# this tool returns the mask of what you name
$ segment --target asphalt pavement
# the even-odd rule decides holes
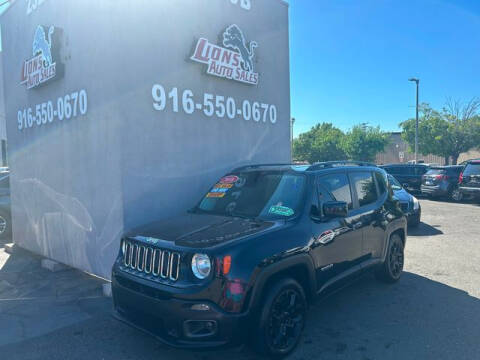
[[[411,230],[407,242],[405,271],[401,280],[392,286],[379,283],[370,275],[327,298],[317,300],[310,308],[304,337],[300,346],[289,358],[301,360],[306,359],[399,359],[480,359],[480,206],[475,204],[459,204],[421,199],[423,218],[419,228]],[[110,316],[111,299],[103,297],[101,291],[102,281],[74,270],[52,273],[40,268],[40,258],[24,251],[19,251],[12,255],[6,254],[0,242],[0,359],[62,359],[173,359],[219,360],[256,359],[255,355],[245,347],[219,351],[195,352],[175,350],[162,345],[152,338],[115,320]]]

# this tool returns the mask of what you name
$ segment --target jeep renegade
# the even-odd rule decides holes
[[[400,278],[403,268],[407,221],[392,193],[385,171],[373,165],[359,162],[326,162],[309,166],[281,165],[260,165],[238,168],[217,181],[196,206],[183,215],[148,225],[125,234],[122,238],[119,253],[112,270],[112,287],[115,317],[155,336],[163,342],[176,347],[191,348],[213,347],[250,341],[259,352],[271,356],[284,356],[291,352],[299,342],[305,322],[308,303],[315,295],[323,293],[369,269],[373,269],[380,280],[393,283]]]

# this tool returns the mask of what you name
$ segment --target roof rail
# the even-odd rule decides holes
[[[252,169],[263,167],[270,167],[289,166],[298,166],[297,164],[287,163],[269,163],[267,164],[260,164],[246,165],[238,167],[232,170],[232,172],[235,171],[243,170]]]
[[[323,169],[336,167],[343,166],[370,166],[377,167],[377,165],[372,163],[361,161],[342,160],[344,161],[332,161],[315,163],[308,168],[307,171],[319,170]]]

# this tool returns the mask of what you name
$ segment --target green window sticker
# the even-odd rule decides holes
[[[270,207],[269,212],[270,214],[274,214],[284,216],[291,216],[294,214],[294,210],[288,207],[276,205]]]

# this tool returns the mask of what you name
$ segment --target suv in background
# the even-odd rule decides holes
[[[412,195],[405,190],[398,181],[392,175],[388,174],[388,180],[391,188],[393,192],[393,197],[399,201],[400,207],[406,216],[409,227],[416,227],[420,225],[421,219],[421,206],[417,198]]]
[[[316,295],[340,287],[368,269],[373,269],[380,280],[396,283],[402,273],[407,232],[406,218],[392,195],[385,172],[374,165],[348,162],[327,162],[309,166],[279,165],[260,165],[237,168],[217,181],[194,208],[184,214],[130,231],[122,237],[119,252],[112,270],[112,287],[115,315],[118,319],[156,336],[160,340],[175,347],[192,348],[213,347],[250,340],[259,352],[271,356],[285,356],[299,343],[305,323],[308,302]]]
[[[461,201],[463,196],[458,187],[459,177],[465,166],[456,165],[454,166],[439,166],[431,167],[422,178],[421,191],[423,195],[434,197],[446,197],[456,201]]]
[[[466,164],[464,169],[459,179],[459,188],[462,194],[467,197],[472,197],[476,199],[480,199],[480,160],[469,160]]]
[[[429,166],[425,164],[392,164],[388,165],[379,166],[387,172],[392,175],[401,183],[404,188],[411,192],[421,192],[422,176],[429,170]]]

